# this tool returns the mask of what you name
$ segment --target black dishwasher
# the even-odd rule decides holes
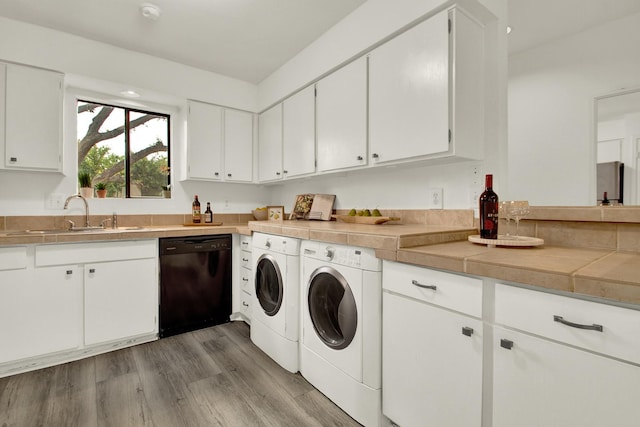
[[[160,277],[160,311],[159,334],[161,338],[210,326],[228,322],[231,310],[232,264],[232,244],[231,235],[164,238],[159,239]]]

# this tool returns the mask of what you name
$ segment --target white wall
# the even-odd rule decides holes
[[[95,93],[105,101],[118,98],[109,96],[125,89],[133,89],[143,95],[135,104],[170,113],[173,121],[172,156],[174,178],[183,175],[185,144],[186,99],[190,98],[251,111],[256,111],[257,86],[252,84],[154,57],[95,42],[68,34],[3,18],[0,18],[0,60],[9,61],[61,71],[65,73],[65,83],[68,87],[65,96],[64,129],[64,174],[0,171],[0,215],[57,215],[64,211],[45,209],[45,198],[52,193],[68,195],[76,192],[77,141],[75,132],[75,94],[80,93]],[[212,201],[214,211],[246,212],[258,201],[268,202],[263,190],[255,186],[233,184],[183,183],[175,180],[173,184],[173,199],[143,200],[90,200],[91,213],[110,213],[114,211],[121,213],[189,213],[193,195],[197,193],[202,201]]]
[[[595,147],[594,98],[626,88],[640,86],[640,56],[637,51],[640,44],[640,13],[586,31],[509,57],[508,134],[509,191],[507,197],[513,199],[528,199],[532,205],[594,205],[596,201],[595,178]]]

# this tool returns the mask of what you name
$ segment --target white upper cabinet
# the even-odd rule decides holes
[[[329,171],[366,165],[367,147],[367,57],[362,57],[338,70],[319,81],[316,86],[317,90],[316,102],[317,132],[317,171]]]
[[[315,173],[315,89],[312,85],[290,97],[283,102],[283,173],[285,178],[288,178]]]
[[[3,110],[4,131],[0,137],[0,146],[4,141],[4,167],[8,169],[19,169],[47,171],[62,171],[62,133],[63,77],[62,73],[13,64],[0,64],[1,89],[0,90],[0,114]],[[3,126],[0,121],[0,131]]]
[[[283,175],[282,158],[283,129],[282,120],[282,104],[280,103],[259,115],[259,152],[258,156],[259,178],[260,182],[272,181],[282,179]]]
[[[253,114],[205,103],[190,100],[188,118],[188,160],[187,179],[251,182],[253,175]]]
[[[483,28],[457,8],[440,13],[373,50],[369,56],[369,142],[370,154],[373,162],[386,162],[404,159],[455,156],[477,159],[483,156],[484,122],[483,88],[484,84],[483,63]]]
[[[225,175],[224,179],[227,181],[251,182],[253,178],[253,125],[254,115],[251,113],[229,109],[225,109],[224,114],[224,163]]]
[[[188,165],[187,170],[188,178],[193,179],[221,180],[223,175],[222,164],[222,107],[195,101],[189,101],[188,120]]]

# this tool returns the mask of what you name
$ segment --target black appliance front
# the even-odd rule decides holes
[[[160,321],[159,334],[161,338],[206,327],[229,322],[231,313],[232,273],[232,242],[230,234],[218,236],[201,236],[185,238],[172,238],[160,239]]]
[[[354,296],[347,281],[338,271],[331,267],[323,266],[315,270],[311,275],[308,286],[308,296],[307,300],[310,319],[316,333],[325,345],[336,350],[340,350],[349,346],[355,336],[357,329],[357,308]]]
[[[255,279],[255,291],[257,299],[261,307],[267,316],[273,316],[277,314],[281,307],[283,299],[283,289],[282,275],[276,259],[271,255],[267,254],[263,254],[258,260],[256,264]]]

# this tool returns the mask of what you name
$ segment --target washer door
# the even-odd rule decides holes
[[[324,344],[331,348],[338,350],[346,348],[351,342],[356,334],[357,324],[357,312],[356,301],[347,281],[338,271],[331,267],[323,266],[315,270],[310,277],[308,292],[308,305],[310,319],[317,334]]]
[[[256,264],[255,281],[255,294],[259,303],[267,316],[273,316],[277,314],[282,304],[283,298],[283,287],[282,276],[277,262],[274,257],[268,254],[263,254],[258,260]]]

